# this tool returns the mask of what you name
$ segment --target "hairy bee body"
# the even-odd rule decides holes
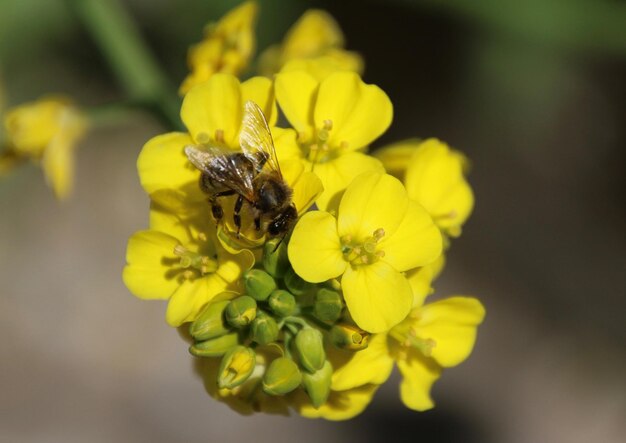
[[[256,230],[266,232],[272,237],[286,234],[297,218],[297,211],[292,202],[292,190],[283,178],[278,164],[271,134],[263,113],[254,102],[246,102],[245,111],[240,138],[242,152],[234,152],[218,146],[186,146],[185,152],[190,161],[201,171],[200,186],[203,191],[208,194],[213,216],[217,221],[222,220],[224,213],[219,198],[227,196],[237,196],[234,208],[233,219],[238,235],[241,228],[241,211],[244,204],[248,204],[253,215]]]

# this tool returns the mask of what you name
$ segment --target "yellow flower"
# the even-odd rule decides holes
[[[272,46],[263,52],[259,58],[259,71],[262,75],[271,76],[282,69],[293,70],[306,69],[319,80],[336,71],[349,71],[363,73],[363,59],[356,53],[344,50],[344,37],[336,21],[326,12],[319,10],[312,9],[305,12],[295,24],[290,28],[281,44]],[[292,62],[296,64],[287,67]]]
[[[279,156],[295,158],[302,162],[307,170],[313,170],[323,183],[324,191],[315,203],[323,210],[336,205],[341,192],[349,185],[352,179],[364,172],[371,171],[384,172],[381,164],[377,159],[360,152],[385,131],[391,123],[393,111],[391,102],[385,93],[377,86],[364,84],[357,74],[346,72],[334,73],[321,82],[305,72],[285,72],[277,75],[275,85],[277,101],[285,115],[298,134],[298,149],[291,149],[287,152],[279,152]]]
[[[485,313],[483,306],[476,298],[456,296],[414,308],[406,319],[386,333],[377,335],[372,338],[368,348],[357,353],[333,374],[333,389],[350,387],[367,383],[379,384],[385,382],[396,362],[402,376],[400,391],[402,401],[408,408],[422,412],[435,406],[430,395],[431,386],[440,376],[443,368],[453,367],[461,363],[471,354],[476,338],[477,326],[482,323]]]
[[[180,93],[185,94],[194,86],[207,80],[214,74],[219,72],[232,74],[238,76],[246,69],[254,52],[256,44],[254,30],[258,7],[256,1],[247,1],[229,12],[218,23],[207,26],[203,41],[189,49],[188,62],[191,72],[180,86]]]
[[[195,319],[204,305],[217,295],[225,291],[241,290],[239,279],[242,273],[253,265],[254,257],[249,251],[245,250],[238,254],[230,254],[219,245],[215,238],[215,225],[211,223],[207,207],[205,212],[188,218],[177,216],[164,210],[153,204],[150,214],[150,229],[137,232],[129,239],[126,258],[127,264],[123,272],[123,279],[130,292],[141,299],[162,299],[169,300],[166,315],[167,322],[175,327]]]
[[[48,182],[58,199],[66,199],[72,190],[74,170],[74,151],[78,143],[87,130],[87,121],[85,116],[68,100],[56,98],[43,98],[37,101],[24,104],[9,110],[4,118],[6,149],[0,157],[0,173],[11,168],[16,161],[27,159],[32,160],[40,164]]]
[[[249,100],[254,101],[263,111],[270,126],[276,121],[277,115],[271,80],[263,77],[254,77],[242,83],[235,77],[229,74],[215,74],[206,82],[193,88],[184,98],[181,113],[181,117],[189,132],[185,133],[175,132],[157,136],[147,142],[138,157],[138,168],[141,184],[152,200],[177,213],[189,213],[208,206],[207,197],[199,187],[200,171],[191,164],[184,152],[185,147],[191,145],[219,145],[240,152],[239,134],[244,112],[244,103]],[[299,213],[303,213],[322,191],[321,183],[313,173],[306,171],[299,162],[279,157],[280,168],[284,178],[294,191],[292,199]],[[229,232],[235,230],[231,225],[234,202],[226,198],[223,202],[226,233],[220,230],[219,238],[225,246],[234,248],[259,246],[253,226],[251,217],[244,217],[243,222],[241,241],[234,244]],[[294,131],[290,129],[270,128],[278,154],[297,150]]]
[[[389,173],[399,176],[404,176],[404,182],[410,198],[421,204],[429,213],[437,225],[443,232],[452,237],[460,236],[462,226],[471,213],[474,203],[474,198],[472,190],[465,177],[468,167],[468,160],[459,152],[451,149],[444,143],[436,139],[429,139],[422,142],[409,140],[384,148],[375,154],[382,161]]]
[[[289,259],[296,273],[308,282],[321,282],[341,276],[341,286],[348,311],[358,326],[369,332],[381,332],[390,329],[405,318],[414,303],[411,286],[403,272],[429,264],[439,257],[442,247],[441,234],[423,208],[409,199],[402,184],[391,176],[378,173],[365,173],[355,179],[345,192],[340,203],[337,217],[322,211],[313,211],[304,215],[295,227],[288,248]]]

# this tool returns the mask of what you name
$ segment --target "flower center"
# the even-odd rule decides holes
[[[407,319],[396,326],[389,331],[389,336],[395,340],[399,345],[401,349],[401,352],[406,352],[410,347],[419,351],[425,356],[429,358],[432,354],[432,350],[436,345],[436,341],[431,338],[423,338],[418,335],[418,331],[414,324],[417,319],[415,315],[411,314]]]
[[[378,244],[385,234],[384,228],[378,228],[373,232],[372,236],[368,237],[363,242],[355,241],[350,234],[341,238],[342,252],[345,260],[349,262],[354,266],[373,264],[385,255],[384,251],[378,249]]]
[[[330,132],[333,128],[333,122],[329,118],[323,121],[323,126],[313,134],[313,140],[309,143],[304,143],[302,146],[304,150],[306,159],[312,163],[323,163],[335,158],[340,150],[347,148],[348,143],[344,141],[337,147],[333,147],[329,145],[328,141],[330,137]]]
[[[180,267],[184,269],[183,276],[186,279],[190,279],[210,273],[215,273],[218,267],[217,261],[209,257],[196,252],[191,251],[181,245],[177,245],[174,249],[174,254],[180,258]]]

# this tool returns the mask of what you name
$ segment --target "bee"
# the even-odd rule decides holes
[[[266,118],[257,104],[248,100],[244,107],[244,114],[239,139],[242,152],[234,152],[230,149],[215,145],[190,145],[185,147],[184,151],[190,162],[201,171],[200,186],[203,191],[208,194],[213,217],[219,222],[225,216],[219,198],[237,195],[234,207],[233,221],[239,238],[241,227],[241,211],[244,204],[249,205],[254,218],[255,231],[266,233],[271,237],[285,236],[297,219],[297,211],[292,201],[293,191],[283,178],[277,158],[273,141]]]

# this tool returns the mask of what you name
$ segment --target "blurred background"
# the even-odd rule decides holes
[[[206,396],[183,341],[164,322],[165,303],[141,301],[131,296],[120,279],[128,236],[147,226],[148,200],[138,184],[135,161],[144,142],[165,129],[149,114],[133,113],[117,124],[93,130],[78,152],[77,188],[71,201],[58,205],[36,167],[21,168],[0,185],[0,442],[146,442],[269,441],[332,442],[347,441],[512,442],[619,442],[626,436],[625,160],[626,142],[626,3],[606,0],[396,0],[292,1],[260,0],[259,49],[281,39],[288,26],[309,7],[325,8],[339,21],[351,50],[359,51],[366,60],[365,80],[383,87],[395,105],[393,126],[374,146],[409,137],[438,137],[466,153],[474,164],[470,178],[477,198],[475,212],[449,254],[448,265],[436,288],[438,295],[466,294],[478,296],[488,309],[473,356],[460,367],[446,371],[432,392],[438,407],[422,414],[405,410],[398,397],[396,377],[385,385],[364,414],[344,424],[269,416],[242,417]],[[0,72],[9,106],[52,92],[66,93],[87,107],[125,98],[123,92],[99,50],[64,0],[0,0]],[[188,46],[200,40],[202,27],[240,2],[220,0],[124,0],[175,89],[186,73],[185,59]]]

